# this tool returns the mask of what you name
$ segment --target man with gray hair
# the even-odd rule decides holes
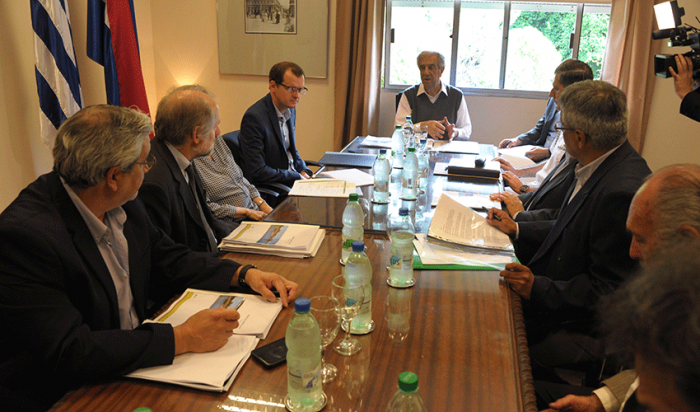
[[[621,90],[605,82],[591,80],[576,83],[566,88],[559,97],[561,112],[561,129],[568,153],[578,161],[575,171],[575,179],[561,209],[543,209],[530,212],[528,221],[513,222],[505,211],[490,209],[488,222],[512,236],[518,259],[528,264],[510,263],[500,274],[525,301],[528,338],[533,365],[545,367],[600,359],[600,344],[592,335],[595,305],[599,298],[612,292],[636,269],[636,263],[628,254],[631,238],[625,227],[628,209],[633,196],[651,170],[626,139],[628,114],[625,95]]]
[[[210,309],[199,312],[179,326],[157,323],[142,323],[159,307],[149,307],[152,301],[171,297],[189,287],[225,291],[244,283],[270,301],[277,300],[270,288],[276,288],[284,305],[296,295],[297,285],[274,273],[265,272],[191,250],[175,242],[152,224],[137,194],[145,174],[154,166],[149,135],[152,128],[149,116],[128,108],[100,105],[83,109],[64,122],[57,132],[54,149],[54,169],[29,185],[0,215],[0,322],[6,330],[0,337],[0,410],[46,410],[68,390],[87,382],[116,377],[144,367],[170,364],[181,353],[214,351],[224,345],[238,325],[239,313],[232,309]]]
[[[395,118],[395,124],[403,124],[407,116],[411,116],[414,125],[426,125],[429,137],[436,139],[457,140],[468,140],[471,134],[472,128],[466,102],[462,93],[459,89],[443,83],[440,78],[445,68],[445,60],[443,55],[434,51],[422,51],[417,58],[417,62],[421,78],[421,83],[402,91]]]
[[[238,225],[217,218],[209,207],[201,179],[192,160],[209,155],[213,149],[216,138],[220,135],[219,125],[220,119],[218,106],[203,87],[195,84],[176,88],[165,96],[158,105],[155,126],[155,137],[152,143],[152,153],[157,161],[153,169],[145,178],[139,196],[144,203],[152,221],[174,240],[187,246],[193,250],[199,251],[218,252],[217,245]]]

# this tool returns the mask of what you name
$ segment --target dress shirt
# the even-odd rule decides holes
[[[611,155],[614,151],[618,149],[621,145],[619,145],[604,154],[587,165],[583,166],[579,163],[575,168],[576,183],[573,191],[568,201],[569,202],[575,197],[582,187],[604,160]]]
[[[284,139],[284,143],[288,160],[288,170],[292,171],[296,171],[294,167],[294,161],[292,156],[289,150],[290,148],[290,135],[289,126],[288,122],[291,117],[291,114],[288,108],[283,114],[273,103]]]
[[[455,123],[455,129],[458,133],[456,137],[465,140],[470,138],[472,127],[469,114],[464,96],[463,95],[457,113],[457,119]],[[395,124],[402,124],[405,122],[406,116],[411,115],[412,110],[405,95],[402,95],[399,104],[395,118]],[[434,104],[441,92],[447,95],[447,90],[444,83],[441,82],[441,91],[433,97],[428,96],[431,102]],[[425,93],[424,85],[421,83],[418,90],[417,95]]]
[[[124,330],[130,330],[136,328],[140,323],[133,304],[133,297],[130,284],[129,273],[128,244],[123,234],[123,228],[127,217],[125,212],[120,206],[105,213],[104,223],[97,218],[65,181],[63,178],[60,179],[70,198],[85,222],[95,242],[113,281],[117,295],[119,312],[120,328]]]
[[[552,122],[550,126],[549,133],[545,141],[544,146],[545,148],[550,149],[551,154],[551,147],[553,142],[558,139],[560,132],[554,127],[560,123],[560,118],[561,112],[557,111]]]
[[[235,219],[237,207],[255,210],[260,210],[252,199],[260,197],[259,191],[243,176],[243,172],[233,157],[223,137],[217,136],[211,156],[198,158],[195,162],[208,198],[208,204],[212,211],[218,218],[231,220]]]
[[[534,182],[529,186],[536,188],[540,186],[548,174],[556,169],[556,173],[551,177],[554,177],[564,169],[572,159],[566,150],[565,144],[561,135],[559,135],[550,147],[550,152],[551,154],[540,171],[536,173]],[[562,167],[557,168],[563,156],[568,157]]]

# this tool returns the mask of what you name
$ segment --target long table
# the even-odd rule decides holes
[[[373,267],[372,317],[376,325],[374,332],[358,337],[364,348],[351,357],[340,356],[329,347],[325,360],[339,368],[339,376],[323,388],[329,399],[325,411],[383,411],[396,389],[398,374],[407,370],[417,373],[420,380],[420,393],[429,410],[514,411],[536,411],[520,300],[494,271],[415,271],[416,285],[409,289],[393,289],[386,284],[390,245],[385,235],[369,232],[364,238]],[[146,406],[155,411],[237,411],[242,410],[283,411],[283,399],[287,391],[286,368],[282,366],[268,371],[251,359],[243,367],[228,393],[212,393],[170,385],[123,378],[84,386],[70,393],[51,410],[58,411],[96,410],[103,411],[127,411]],[[338,230],[328,228],[326,238],[317,256],[310,259],[294,259],[230,253],[225,257],[257,265],[262,269],[279,273],[300,284],[300,297],[310,297],[330,293],[331,278],[341,273],[340,256],[341,235]],[[262,345],[284,336],[287,324],[293,313],[292,307],[282,311]],[[405,308],[410,306],[410,314],[406,315]]]
[[[520,299],[494,271],[457,271],[415,270],[416,285],[408,289],[394,289],[387,285],[390,242],[386,235],[386,216],[403,203],[396,198],[384,211],[376,214],[377,205],[371,205],[364,238],[373,267],[372,316],[376,326],[374,331],[358,338],[364,347],[359,353],[349,357],[338,355],[329,346],[325,360],[339,368],[338,378],[323,386],[329,402],[324,411],[368,411],[383,410],[396,390],[399,373],[408,370],[418,373],[420,381],[420,393],[429,410],[514,411],[536,411],[536,407]],[[170,385],[123,378],[84,386],[66,395],[52,410],[59,411],[93,410],[108,411],[128,411],[145,406],[155,411],[284,411],[283,400],[287,392],[286,366],[268,370],[249,359],[227,393],[212,393]],[[313,223],[328,227],[325,239],[316,257],[308,259],[297,259],[230,253],[224,257],[256,265],[262,269],[279,273],[300,285],[300,298],[330,294],[331,278],[343,272],[340,263],[342,212],[346,199],[290,198],[275,209],[271,220]],[[490,193],[498,189],[493,183],[453,181],[431,174],[429,190],[449,190]],[[293,312],[292,306],[282,311],[262,345],[283,337]],[[362,139],[356,139],[343,151],[372,152],[358,147]],[[450,155],[434,154],[430,164],[448,159]],[[427,213],[422,221],[423,232],[427,228],[431,215]],[[363,196],[371,196],[371,188],[363,188]]]

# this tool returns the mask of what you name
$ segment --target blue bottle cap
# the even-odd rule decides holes
[[[349,196],[349,201],[358,201],[359,197],[360,196],[356,193],[351,193]]]
[[[380,149],[379,152],[379,154],[386,154],[387,150],[385,149]]]
[[[420,144],[427,144],[427,139],[420,139]]]
[[[297,313],[308,313],[310,310],[310,300],[307,298],[299,298],[294,301],[295,311]]]
[[[365,246],[363,241],[362,241],[357,240],[352,242],[352,251],[355,252],[363,252]]]
[[[401,207],[399,210],[399,216],[408,216],[409,213],[408,208],[404,207]]]
[[[407,371],[400,374],[399,377],[398,386],[401,391],[407,393],[413,393],[417,391],[419,382],[418,377],[414,372]]]

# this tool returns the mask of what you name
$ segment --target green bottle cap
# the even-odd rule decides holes
[[[359,197],[360,196],[356,193],[351,193],[349,196],[349,201],[358,201]]]
[[[407,371],[400,374],[399,377],[398,386],[401,391],[407,393],[413,393],[417,391],[419,382],[418,377],[414,372]]]

